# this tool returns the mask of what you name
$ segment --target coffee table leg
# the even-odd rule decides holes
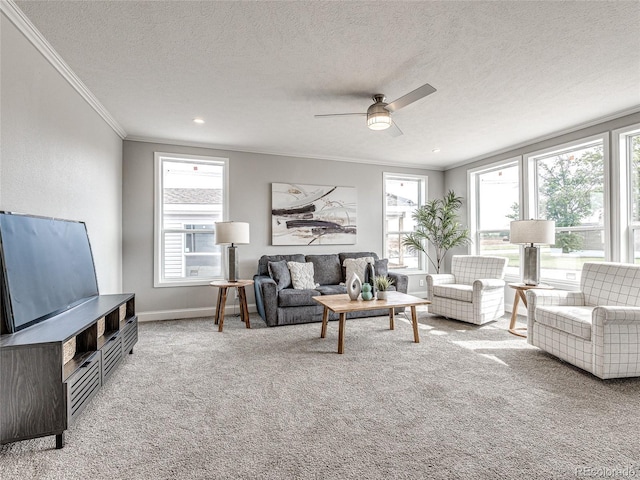
[[[328,308],[325,306],[323,310],[322,324],[321,333],[321,338],[325,338],[326,336],[329,312]]]
[[[389,309],[389,319],[390,323],[389,328],[390,330],[394,330],[395,325],[394,320],[395,316],[395,312],[394,308],[390,308],[392,309]]]
[[[346,319],[346,313],[340,313],[339,328],[338,351],[339,354],[343,354],[344,350],[344,338]]]
[[[224,313],[226,303],[227,291],[227,287],[220,287],[220,292],[221,298],[219,310],[219,318],[218,331],[221,332],[223,331]]]
[[[241,318],[245,325],[247,329],[251,328],[250,326],[250,322],[248,309],[246,297],[245,286],[240,286],[242,287],[238,287],[238,292],[240,304],[241,314]]]
[[[411,306],[412,322],[413,326],[414,338],[415,343],[420,343],[419,333],[418,326],[417,310],[415,305]]]

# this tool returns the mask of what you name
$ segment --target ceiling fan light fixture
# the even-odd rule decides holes
[[[391,125],[391,121],[390,112],[385,108],[386,104],[382,102],[382,99],[374,98],[377,102],[369,107],[367,111],[367,125],[372,130],[383,130],[389,128]]]

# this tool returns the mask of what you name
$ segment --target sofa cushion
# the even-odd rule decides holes
[[[305,261],[304,255],[300,254],[294,254],[292,255],[264,255],[259,259],[258,266],[258,270],[257,274],[260,275],[269,276],[268,263],[269,261],[273,261],[273,262],[285,260],[286,261],[291,261],[304,263]]]
[[[345,269],[345,276],[347,280],[350,278],[353,273],[354,273],[359,277],[362,282],[364,282],[365,276],[365,270],[368,263],[374,263],[373,257],[362,257],[358,258],[351,258],[345,259],[344,263]]]
[[[538,323],[549,326],[570,334],[591,341],[592,313],[595,307],[591,306],[537,306],[535,310],[535,318]]]
[[[379,259],[378,255],[374,252],[344,252],[339,254],[339,262],[341,266],[342,270],[342,274],[341,283],[345,283],[347,278],[346,275],[346,271],[345,267],[344,262],[347,258],[373,257],[374,261]]]
[[[346,286],[342,285],[322,285],[315,288],[323,295],[328,295],[343,294],[347,293]]]
[[[473,289],[471,285],[455,284],[446,284],[442,285],[433,285],[433,295],[435,296],[453,299],[471,303],[473,295]]]
[[[329,254],[325,255],[307,255],[305,258],[307,262],[313,263],[314,271],[314,278],[316,283],[320,285],[338,285],[341,281],[341,268],[338,255],[336,254]]]
[[[304,263],[294,262],[287,262],[289,269],[294,289],[314,289],[316,285],[314,278],[314,268],[313,263],[309,262]]]
[[[321,293],[314,289],[294,289],[290,288],[281,290],[278,295],[278,306],[281,307],[306,306],[315,306],[319,304],[313,300],[313,297],[322,295]]]

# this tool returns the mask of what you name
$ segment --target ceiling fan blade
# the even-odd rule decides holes
[[[410,104],[435,92],[437,90],[428,83],[407,94],[388,104],[385,108],[391,112],[394,112]]]
[[[398,137],[403,135],[403,132],[400,130],[395,121],[392,121],[391,125],[386,131],[390,136],[394,137]]]
[[[315,118],[336,117],[337,116],[365,116],[368,114],[364,113],[343,113],[341,114],[328,114],[314,115]]]

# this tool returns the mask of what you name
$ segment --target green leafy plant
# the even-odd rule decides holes
[[[387,291],[390,286],[394,284],[394,280],[386,276],[375,276],[374,281],[375,286],[377,290],[382,291]]]
[[[462,227],[458,219],[458,211],[462,205],[462,197],[457,196],[451,189],[444,197],[430,200],[423,206],[414,211],[412,217],[416,223],[415,231],[406,235],[401,243],[411,251],[419,251],[424,253],[434,267],[437,273],[439,273],[446,255],[449,250],[455,247],[467,245],[471,242],[469,230]],[[428,251],[428,244],[432,245],[435,251],[433,258]]]

